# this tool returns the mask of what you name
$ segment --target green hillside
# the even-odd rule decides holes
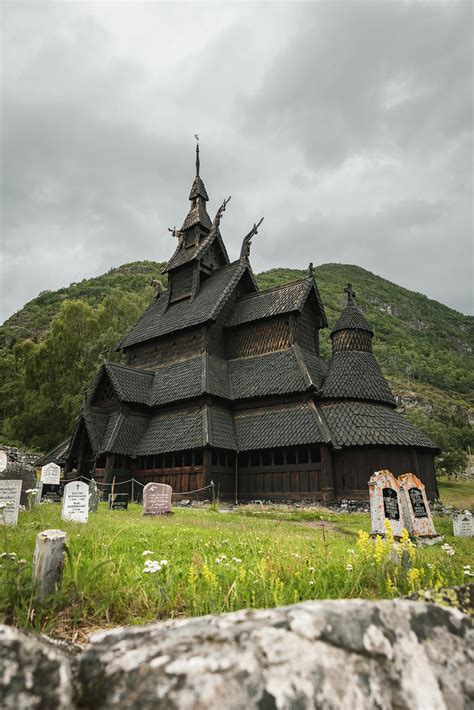
[[[89,385],[98,365],[100,352],[105,345],[111,352],[112,359],[120,359],[120,354],[113,352],[114,345],[140,314],[152,297],[151,279],[161,278],[162,263],[144,261],[124,265],[98,277],[82,281],[56,291],[44,291],[0,326],[0,437],[5,441],[44,449],[55,444],[69,432],[80,405],[82,389]],[[474,408],[474,320],[422,295],[400,287],[359,267],[339,264],[326,264],[316,268],[315,273],[330,325],[334,323],[345,301],[343,289],[349,280],[358,294],[358,304],[375,330],[375,352],[383,369],[408,416],[437,439],[441,446],[454,451],[472,444],[472,430],[468,423]],[[267,288],[301,278],[306,272],[298,270],[275,269],[257,275],[260,288]],[[322,335],[322,353],[327,358],[330,353],[329,328]]]

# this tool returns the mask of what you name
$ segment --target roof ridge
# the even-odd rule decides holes
[[[110,366],[114,367],[118,367],[122,369],[126,369],[131,371],[149,375],[153,376],[153,373],[151,371],[145,370],[120,363],[112,362],[106,362],[106,367]]]
[[[240,301],[253,297],[266,294],[278,290],[282,290],[289,287],[304,283],[309,280],[307,276],[303,279],[301,279],[276,286],[270,287],[266,289],[262,289],[257,292],[249,294],[245,294],[239,297],[238,301]]]

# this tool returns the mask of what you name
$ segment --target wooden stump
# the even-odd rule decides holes
[[[47,530],[37,534],[33,565],[33,581],[37,588],[36,597],[41,600],[55,592],[61,586],[64,562],[64,548],[66,540],[66,533],[60,530]]]

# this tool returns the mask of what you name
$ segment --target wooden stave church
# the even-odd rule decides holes
[[[121,365],[103,360],[90,393],[86,395],[65,458],[65,482],[79,474],[107,484],[129,480],[132,476],[143,484],[154,481],[170,484],[175,492],[186,493],[205,488],[213,480],[222,498],[292,500],[368,499],[367,482],[374,471],[387,468],[397,475],[412,471],[425,483],[429,498],[438,497],[434,467],[435,443],[396,412],[396,402],[372,352],[373,331],[355,304],[351,285],[347,285],[348,302],[331,333],[333,355],[327,364],[319,354],[319,330],[328,324],[311,265],[307,278],[260,292],[249,262],[250,245],[258,224],[244,237],[239,259],[230,263],[219,227],[227,201],[220,207],[212,223],[206,210],[207,192],[199,173],[199,150],[197,146],[196,173],[189,197],[191,205],[180,231],[172,230],[179,243],[163,272],[169,276],[167,291],[156,284],[155,298],[117,347],[123,353],[125,364]]]

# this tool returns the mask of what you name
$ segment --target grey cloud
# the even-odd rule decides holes
[[[332,261],[354,263],[464,310],[472,308],[466,286],[470,278],[472,218],[470,3],[350,2],[273,5],[196,4],[184,14],[182,6],[30,2],[4,3],[2,112],[3,170],[1,233],[3,264],[2,316],[6,317],[44,288],[56,288],[136,259],[167,259],[174,246],[166,228],[184,219],[193,171],[193,132],[202,134],[202,172],[210,197],[210,215],[227,194],[234,196],[221,226],[232,258],[238,254],[242,236],[263,213],[265,221],[251,251],[255,269]]]

